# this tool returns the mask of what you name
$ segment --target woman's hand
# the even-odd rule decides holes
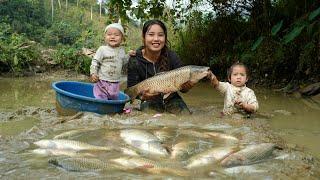
[[[190,81],[188,81],[184,83],[181,85],[181,90],[180,91],[184,93],[189,91],[189,90],[196,84]]]
[[[93,74],[90,76],[90,81],[94,83],[95,83],[99,81],[99,77],[97,75]]]

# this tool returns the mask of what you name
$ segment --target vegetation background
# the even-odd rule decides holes
[[[192,0],[187,4],[182,0],[165,1],[143,0],[133,2],[129,0],[99,0],[51,0],[47,1],[31,0],[0,0],[0,73],[18,76],[32,74],[60,68],[70,69],[88,75],[91,59],[82,53],[82,48],[97,49],[103,42],[103,31],[105,26],[111,22],[116,22],[120,19],[126,30],[126,39],[125,46],[127,50],[138,48],[141,44],[141,26],[146,19],[157,18],[165,21],[170,30],[169,39],[171,43],[171,48],[177,52],[185,64],[205,65],[210,66],[212,70],[221,80],[225,80],[227,68],[234,62],[239,61],[247,64],[251,72],[250,83],[268,86],[283,87],[286,91],[312,83],[319,82],[320,56],[320,1],[316,0],[205,0]]]

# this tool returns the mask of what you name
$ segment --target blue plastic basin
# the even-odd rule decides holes
[[[116,113],[122,112],[126,102],[130,100],[129,96],[124,93],[120,91],[118,100],[108,100],[98,99],[94,97],[93,92],[93,83],[88,83],[72,81],[60,81],[52,83],[52,87],[56,92],[56,103],[62,108],[66,110],[84,111],[93,112],[101,114]]]

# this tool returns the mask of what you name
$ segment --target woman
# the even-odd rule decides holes
[[[143,44],[145,44],[136,51],[136,56],[131,56],[129,60],[128,69],[128,77],[127,86],[129,87],[133,86],[146,79],[151,77],[160,72],[172,70],[183,66],[178,56],[173,51],[169,50],[167,36],[167,29],[163,22],[159,20],[150,20],[144,23],[142,32]],[[139,98],[140,98],[142,102],[140,108],[142,110],[149,108],[161,112],[165,111],[176,114],[186,111],[186,112],[190,112],[187,106],[183,100],[177,92],[170,94],[170,96],[165,99],[163,99],[164,94],[151,94],[147,92],[143,92]],[[183,93],[187,92],[194,84],[190,82],[185,82],[181,87]]]

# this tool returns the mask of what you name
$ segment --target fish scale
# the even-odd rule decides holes
[[[258,161],[262,160],[271,155],[276,145],[272,143],[260,143],[262,144],[251,145],[227,157],[222,161],[221,160],[221,165],[225,167],[228,167],[240,165],[245,165],[257,162]]]
[[[67,170],[70,171],[97,171],[106,169],[110,169],[115,168],[109,164],[98,159],[82,158],[63,158],[65,159],[59,158],[52,158],[48,160],[49,163]]]
[[[156,155],[161,156],[166,156],[169,154],[168,153],[165,148],[161,145],[160,141],[157,137],[150,133],[146,131],[135,129],[127,129],[125,130],[121,130],[120,135],[123,140],[128,144],[144,152],[144,153]]]
[[[98,146],[93,145],[78,141],[62,139],[54,139],[52,140],[48,139],[44,139],[33,143],[42,148],[65,149],[78,150],[110,150],[112,149],[108,147]]]
[[[124,168],[121,169],[139,169],[147,171],[147,172],[159,174],[160,173],[166,173],[175,174],[181,176],[188,176],[189,172],[186,170],[179,167],[174,164],[168,163],[164,163],[158,162],[153,160],[140,157],[131,157],[127,156],[129,157],[122,157],[110,160],[112,162],[116,163]]]

